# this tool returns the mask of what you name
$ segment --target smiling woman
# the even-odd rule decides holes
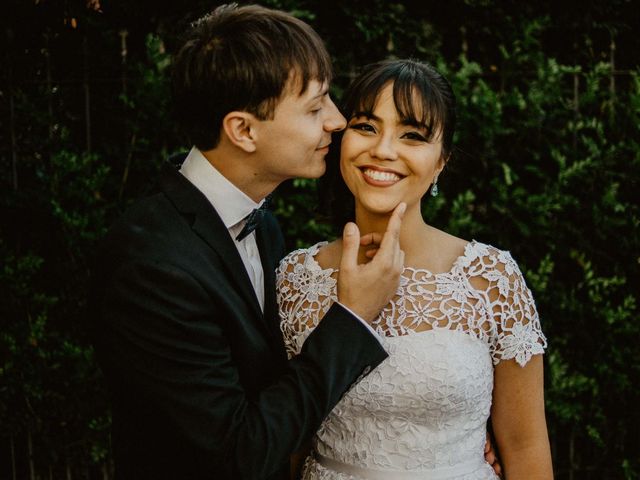
[[[355,223],[364,236],[358,258],[362,264],[371,260],[377,244],[384,240],[392,212],[399,204],[407,204],[399,235],[405,266],[396,294],[371,325],[390,356],[345,394],[317,432],[303,475],[304,480],[403,479],[496,480],[498,476],[483,457],[490,414],[503,468],[509,479],[552,479],[552,473],[544,410],[542,354],[546,346],[534,300],[515,261],[508,252],[479,242],[462,240],[426,224],[421,214],[420,202],[438,177],[450,155],[455,124],[455,100],[449,83],[429,65],[409,60],[386,61],[366,67],[347,92],[344,112],[348,122],[341,142],[339,172],[334,163],[330,172],[344,189],[339,210],[352,203]],[[337,281],[341,270],[342,240],[294,251],[279,264],[277,287],[282,331],[290,357],[298,356],[305,341],[337,297]]]
[[[413,196],[418,195],[421,188],[426,192],[429,186],[436,183],[438,175],[450,158],[456,122],[455,97],[448,81],[428,64],[409,61],[396,62],[381,62],[372,66],[356,79],[345,94],[343,113],[348,117],[348,127],[344,134],[345,139],[342,143],[341,160],[329,160],[326,174],[320,185],[322,200],[326,210],[330,212],[337,227],[355,219],[354,192],[350,190],[356,183],[346,185],[345,164],[355,155],[358,148],[369,148],[371,160],[367,168],[359,167],[372,181],[391,181],[390,177],[375,172],[395,173],[403,179],[409,172],[399,169],[391,171],[390,163],[398,154],[405,158],[431,158],[437,155],[434,174],[425,179],[423,185],[417,185]],[[358,142],[356,134],[369,137],[366,141]],[[335,149],[328,156],[335,156]],[[415,177],[409,180],[416,183]],[[377,114],[384,113],[384,118]]]
[[[431,135],[427,126],[419,123],[417,119],[403,119],[395,107],[393,92],[393,86],[390,82],[381,91],[373,112],[359,112],[350,119],[342,140],[340,165],[343,178],[356,200],[356,217],[363,213],[362,209],[385,216],[402,201],[406,202],[409,213],[413,209],[420,209],[420,200],[444,166],[441,129],[439,127],[436,135]]]

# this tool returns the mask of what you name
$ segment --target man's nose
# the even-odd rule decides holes
[[[334,103],[331,99],[329,99],[328,112],[327,118],[324,123],[324,129],[329,132],[336,132],[344,129],[347,123],[345,118],[340,112]]]

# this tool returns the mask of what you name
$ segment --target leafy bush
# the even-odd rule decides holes
[[[391,56],[412,56],[434,63],[451,80],[459,101],[459,123],[454,156],[441,178],[441,195],[426,199],[423,212],[428,222],[453,234],[486,242],[512,251],[534,292],[549,342],[546,364],[547,411],[557,478],[636,478],[640,473],[638,441],[640,358],[638,312],[640,217],[637,195],[640,172],[640,72],[633,54],[640,46],[630,27],[638,16],[625,1],[593,2],[593,14],[562,11],[562,7],[490,0],[457,2],[337,2],[270,0],[264,4],[292,11],[316,27],[335,56],[336,78],[331,92],[338,98],[360,65]],[[97,13],[101,2],[12,2],[12,13],[7,24],[7,61],[0,97],[6,109],[1,151],[0,285],[0,476],[39,474],[108,478],[110,474],[109,407],[87,334],[86,296],[91,252],[110,223],[132,201],[148,192],[164,157],[185,147],[170,118],[167,73],[170,61],[165,45],[175,43],[170,24],[177,32],[185,22],[185,11],[204,12],[210,4],[195,0],[177,10],[131,4],[115,6],[108,16]],[[291,249],[335,235],[316,213],[316,182],[296,179],[283,185],[272,200]],[[122,24],[129,29],[128,57],[121,53]],[[618,64],[614,69],[612,39],[618,39]],[[29,60],[18,63],[18,52]]]

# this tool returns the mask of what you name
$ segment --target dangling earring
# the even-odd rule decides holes
[[[432,197],[436,197],[437,196],[439,192],[437,183],[438,179],[438,178],[437,174],[432,184],[430,193]]]

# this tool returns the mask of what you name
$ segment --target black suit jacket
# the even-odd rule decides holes
[[[108,233],[97,255],[94,290],[95,345],[98,358],[112,393],[113,417],[113,445],[117,479],[287,479],[289,455],[314,434],[323,419],[362,372],[379,364],[387,356],[379,343],[361,323],[340,306],[335,304],[306,342],[301,355],[287,362],[279,326],[275,294],[275,270],[283,252],[282,236],[274,218],[269,213],[256,232],[265,277],[265,311],[263,315],[240,256],[223,223],[205,196],[175,169],[167,166],[160,180],[160,193],[136,203]]]

